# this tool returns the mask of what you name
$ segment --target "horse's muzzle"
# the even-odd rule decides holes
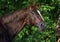
[[[42,23],[38,23],[37,26],[39,29],[39,31],[44,31],[46,26],[44,22],[40,22]]]

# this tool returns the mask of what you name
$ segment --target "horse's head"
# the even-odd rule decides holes
[[[29,16],[27,16],[31,19],[29,21],[34,25],[38,27],[40,31],[45,29],[45,23],[43,18],[39,10],[39,6],[40,6],[38,3],[37,5],[31,6],[29,7],[29,11],[28,12]],[[30,14],[29,15],[29,13],[30,13]]]

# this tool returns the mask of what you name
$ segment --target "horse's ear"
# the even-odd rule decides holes
[[[32,0],[29,7],[30,9],[34,8],[39,9],[40,8],[40,4],[39,0],[38,1],[38,2],[35,6],[34,4],[34,0]]]
[[[29,7],[30,9],[34,8],[34,0],[32,0]]]
[[[38,3],[35,5],[36,9],[39,9],[40,7],[40,3]]]

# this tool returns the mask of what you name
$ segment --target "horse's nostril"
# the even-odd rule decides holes
[[[41,24],[41,27],[44,28],[46,26],[43,24]]]
[[[44,32],[45,29],[45,25],[43,24],[41,24],[41,27]]]
[[[43,26],[43,24],[40,25]]]

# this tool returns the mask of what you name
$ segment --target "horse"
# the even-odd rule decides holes
[[[60,42],[60,14],[59,16],[56,28],[56,42]]]
[[[1,17],[0,18],[0,36],[1,34],[0,38],[0,42],[12,42],[12,39],[16,36],[19,31],[21,31],[26,24],[30,24],[35,26],[39,28],[39,31],[43,31],[45,28],[46,27],[44,19],[39,10],[40,4],[37,3],[36,5],[31,5],[27,8],[23,9],[19,9],[15,11],[9,13]],[[2,37],[1,38],[1,36],[2,36]]]

